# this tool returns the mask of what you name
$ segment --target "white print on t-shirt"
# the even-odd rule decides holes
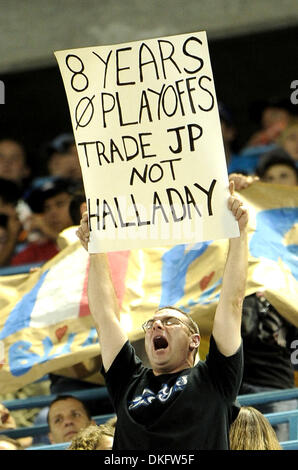
[[[142,394],[134,398],[129,404],[129,409],[135,409],[141,406],[146,406],[150,405],[153,401],[157,399],[161,402],[164,403],[176,392],[180,391],[184,389],[187,383],[187,375],[178,378],[175,384],[171,388],[166,384],[162,385],[162,387],[156,395],[150,389],[146,388],[143,390]]]

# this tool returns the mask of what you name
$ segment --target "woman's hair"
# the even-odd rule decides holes
[[[86,428],[83,429],[73,438],[68,450],[97,450],[100,445],[102,440],[105,436],[114,437],[114,433],[115,429],[113,427],[106,424],[98,425],[90,425]]]
[[[262,413],[253,407],[248,407],[242,406],[237,417],[230,427],[230,450],[282,450],[281,446],[274,430],[269,422]]]
[[[117,416],[116,415],[106,421],[104,424],[111,427],[113,429],[117,428],[116,427],[117,420]]]

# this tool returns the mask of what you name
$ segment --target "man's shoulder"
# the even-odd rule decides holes
[[[124,344],[119,352],[116,356],[108,371],[106,371],[102,367],[102,372],[105,377],[108,375],[127,373],[132,372],[137,369],[142,370],[140,369],[145,369],[142,362],[136,353],[135,349],[128,339]]]

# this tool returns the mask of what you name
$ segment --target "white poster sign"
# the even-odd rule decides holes
[[[187,243],[238,236],[238,225],[227,208],[228,190],[228,179],[213,77],[205,31],[115,45],[83,48],[55,52],[62,76],[68,100],[73,128],[83,176],[91,233],[89,247],[89,252],[102,252]]]

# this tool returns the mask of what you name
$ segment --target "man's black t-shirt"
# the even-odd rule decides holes
[[[233,404],[237,396],[242,378],[243,360],[242,345],[233,356],[225,357],[218,350],[211,336],[209,353],[205,361],[199,361],[196,366],[173,374],[167,374],[155,376],[151,369],[144,367],[128,340],[115,359],[107,373],[104,372],[107,387],[117,415],[117,423],[113,449],[118,450],[204,450],[229,449],[229,430]]]
[[[211,336],[209,353],[205,361],[199,361],[197,365],[192,368],[186,369],[177,373],[155,376],[151,370],[143,366],[130,343],[126,342],[114,361],[107,373],[104,372],[107,387],[117,415],[117,423],[113,449],[118,450],[206,450],[229,449],[229,429],[233,404],[237,396],[242,378],[243,360],[242,345],[233,356],[226,357],[219,352]]]

